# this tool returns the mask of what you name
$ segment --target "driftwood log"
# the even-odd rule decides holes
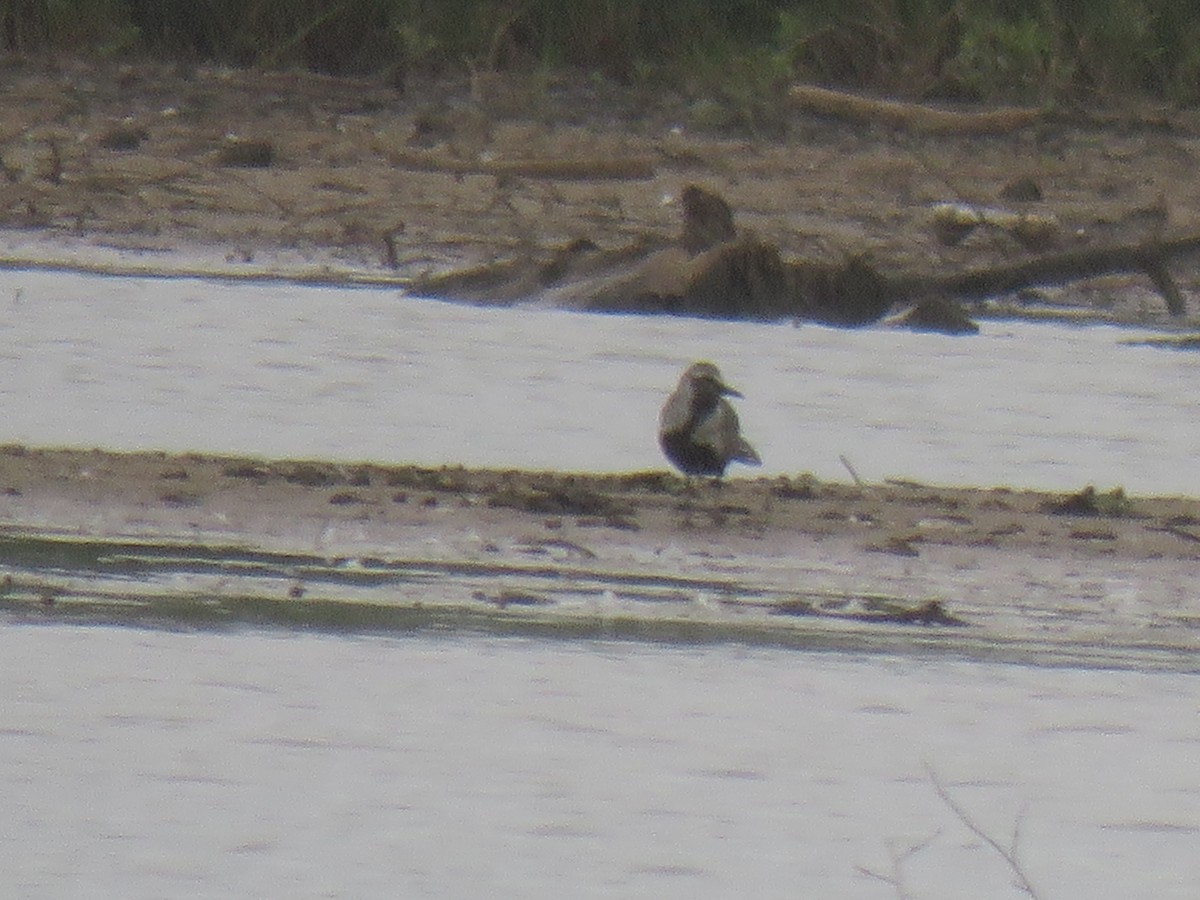
[[[1119,273],[1145,273],[1163,297],[1169,311],[1175,317],[1185,313],[1185,302],[1181,291],[1166,266],[1172,258],[1200,252],[1200,234],[1131,244],[1113,244],[1042,255],[1011,264],[971,270],[935,277],[916,277],[895,280],[894,284],[900,294],[909,296],[925,293],[939,293],[963,299],[976,299],[1015,291],[1034,285],[1060,284],[1079,279]]]
[[[732,211],[722,197],[691,185],[682,192],[683,229],[676,242],[649,242],[615,251],[604,251],[588,241],[575,241],[540,263],[525,258],[423,279],[412,286],[413,292],[448,299],[497,304],[527,302],[552,307],[611,313],[654,313],[743,320],[798,319],[851,328],[876,322],[901,304],[917,307],[900,322],[914,328],[966,333],[977,330],[957,302],[1007,293],[1031,286],[1059,284],[1082,278],[1123,272],[1146,273],[1163,296],[1172,316],[1185,313],[1184,297],[1166,268],[1173,257],[1200,252],[1200,235],[1066,251],[1034,257],[1022,262],[941,275],[888,276],[859,257],[837,263],[785,259],[775,245],[734,229]]]
[[[976,112],[964,112],[910,103],[877,99],[808,85],[794,85],[787,93],[795,103],[811,112],[856,121],[880,124],[905,130],[935,134],[980,135],[1008,133],[1035,123],[1044,117],[1043,111],[1037,108],[1013,107]]]

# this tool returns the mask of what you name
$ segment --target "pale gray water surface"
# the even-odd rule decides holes
[[[893,898],[900,892],[860,868],[893,878],[893,857],[909,898],[1016,897],[1003,863],[936,795],[926,765],[983,828],[1007,846],[1019,824],[1018,856],[1043,898],[1188,898],[1200,894],[1200,711],[1197,676],[1178,651],[1159,669],[1151,656],[1118,650],[1123,670],[1106,670],[1093,647],[1069,668],[1008,665],[930,653],[801,652],[730,632],[703,644],[663,630],[664,642],[581,640],[560,622],[558,638],[485,634],[430,613],[414,627],[343,627],[308,619],[269,631],[246,630],[254,609],[227,626],[214,624],[236,607],[230,595],[206,605],[206,580],[227,577],[192,563],[142,583],[115,572],[49,573],[78,580],[69,602],[7,614],[0,627],[0,896],[39,898],[277,897],[617,897]],[[1194,494],[1200,440],[1195,356],[1120,345],[1135,331],[986,322],[979,338],[462,307],[407,298],[393,292],[5,272],[0,283],[0,442],[610,471],[662,467],[653,436],[658,407],[685,362],[712,357],[747,395],[739,410],[770,471],[846,478],[837,456],[847,454],[864,477],[1073,489],[1084,485]],[[179,616],[131,604],[130,624],[168,623],[173,630],[88,625],[88,589],[97,592],[101,622],[145,591],[187,595]],[[390,573],[384,590],[416,596],[436,583]],[[1137,570],[1103,589],[1106,602],[1138,597]],[[272,600],[277,625],[289,610]]]
[[[686,362],[710,357],[747,396],[739,405],[743,426],[765,460],[765,473],[811,473],[845,480],[844,454],[866,480],[901,477],[933,482],[1075,490],[1089,483],[1143,493],[1196,493],[1200,452],[1200,357],[1121,344],[1139,333],[1125,329],[985,321],[980,337],[958,338],[887,329],[851,330],[649,317],[607,317],[548,310],[485,309],[425,301],[389,291],[207,281],[88,277],[57,273],[7,271],[0,281],[0,442],[136,449],[197,450],[281,456],[572,470],[612,471],[663,467],[654,437],[659,406]]]
[[[909,898],[1018,897],[1005,866],[936,795],[928,769],[977,824],[1007,847],[1018,827],[1017,857],[1042,898],[1191,900],[1200,888],[1200,791],[1195,778],[1200,746],[1196,676],[1069,670],[724,646],[695,647],[474,636],[350,637],[290,632],[180,632],[55,624],[0,627],[0,854],[0,895],[27,898],[428,897],[893,898],[896,890],[859,869],[892,876],[892,856],[927,843],[899,865]]]

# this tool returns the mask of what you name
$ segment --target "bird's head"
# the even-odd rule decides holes
[[[710,362],[700,361],[692,364],[684,373],[683,379],[689,383],[695,391],[706,394],[721,396],[730,396],[739,398],[743,396],[739,391],[725,383],[717,366]]]

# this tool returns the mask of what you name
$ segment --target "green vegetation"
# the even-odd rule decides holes
[[[1179,102],[1200,101],[1200,5],[1193,0],[673,0],[597,0],[586,4],[557,0],[0,0],[0,51],[25,53],[61,50],[122,58],[145,54],[246,66],[300,66],[334,75],[376,72],[584,69],[627,83],[668,83],[700,90],[749,109],[790,79],[874,89],[916,98],[1003,100],[1096,99],[1131,93]]]

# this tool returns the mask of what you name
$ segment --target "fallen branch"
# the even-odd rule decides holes
[[[874,99],[807,85],[795,85],[788,90],[789,96],[801,106],[813,112],[850,120],[872,122],[908,130],[936,134],[982,135],[1008,133],[1039,121],[1044,116],[1041,109],[1008,107],[982,112],[965,113],[909,103]]]
[[[1200,252],[1200,234],[1071,250],[987,268],[954,273],[886,274],[861,256],[837,262],[784,259],[777,245],[749,233],[737,233],[729,206],[721,197],[692,185],[683,191],[684,226],[679,239],[670,243],[652,240],[614,251],[601,249],[588,240],[576,241],[550,255],[525,252],[515,258],[418,280],[410,286],[418,294],[462,301],[506,304],[533,298],[550,307],[609,313],[660,313],[737,320],[775,321],[787,318],[851,327],[876,323],[898,304],[918,304],[914,311],[897,321],[910,327],[959,334],[978,330],[955,301],[1002,295],[1036,284],[1053,284],[1119,272],[1145,272],[1162,294],[1172,315],[1185,313],[1185,299],[1166,268],[1173,257]],[[464,163],[454,165],[473,172],[484,164]]]
[[[442,172],[457,175],[517,176],[566,180],[642,180],[655,177],[654,161],[650,157],[638,156],[556,159],[496,160],[466,160],[449,158],[435,154],[396,151],[389,154],[389,161],[396,166],[412,170]]]
[[[1200,233],[1172,239],[1134,244],[1113,244],[1045,255],[1015,263],[941,276],[915,276],[899,279],[896,283],[897,293],[907,296],[942,293],[962,299],[979,298],[1012,292],[1036,284],[1056,284],[1079,279],[1119,273],[1145,273],[1163,296],[1171,315],[1179,316],[1185,312],[1183,295],[1166,268],[1167,261],[1176,256],[1200,252]]]

